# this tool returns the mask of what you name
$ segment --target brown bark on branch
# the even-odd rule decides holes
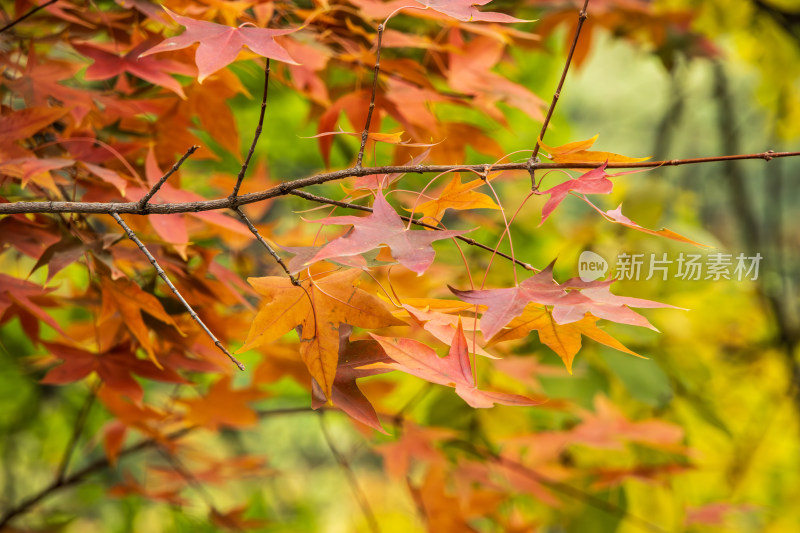
[[[239,206],[287,195],[293,191],[316,185],[347,178],[379,174],[403,173],[436,174],[451,171],[474,171],[482,174],[489,166],[489,172],[520,170],[593,169],[600,165],[594,163],[533,163],[526,162],[491,165],[482,164],[472,165],[437,165],[393,166],[350,168],[319,174],[287,182],[263,191],[251,193],[232,198],[228,197],[205,201],[157,204],[140,207],[139,202],[31,202],[23,201],[0,204],[0,214],[37,213],[62,213],[107,214],[115,213],[140,215],[185,213],[227,209],[233,209]],[[732,155],[700,158],[628,163],[608,163],[608,169],[652,168],[748,159],[761,159],[768,161],[775,158],[800,156],[800,152],[779,152],[768,151],[760,153]]]

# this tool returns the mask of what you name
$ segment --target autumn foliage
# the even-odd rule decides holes
[[[489,5],[463,0],[358,0],[319,2],[169,0],[158,4],[143,0],[91,3],[57,0],[39,6],[22,0],[3,8],[10,23],[0,34],[3,101],[0,119],[0,325],[13,374],[36,394],[58,398],[62,426],[57,450],[44,452],[47,433],[32,429],[26,434],[44,454],[33,478],[3,503],[2,526],[11,531],[50,531],[64,510],[78,525],[95,521],[103,531],[117,527],[89,507],[50,505],[49,498],[90,482],[103,488],[98,500],[122,499],[132,517],[149,509],[194,517],[168,526],[161,518],[143,530],[331,531],[257,491],[262,483],[288,487],[296,464],[263,454],[246,439],[288,440],[280,428],[315,427],[352,492],[328,496],[360,510],[341,531],[545,531],[556,523],[580,529],[580,513],[596,513],[600,532],[626,527],[658,531],[722,522],[724,512],[748,510],[746,506],[707,507],[690,499],[667,525],[636,508],[633,481],[665,486],[693,467],[693,453],[680,423],[631,413],[600,393],[583,403],[549,396],[539,380],[555,375],[571,380],[585,346],[626,354],[632,366],[650,354],[624,341],[640,328],[654,330],[648,312],[685,313],[680,303],[623,295],[612,278],[584,281],[558,259],[558,249],[531,251],[530,236],[566,209],[587,205],[597,224],[702,251],[701,239],[637,223],[604,201],[618,183],[653,168],[702,162],[693,160],[659,161],[592,149],[597,137],[553,146],[544,143],[559,98],[537,93],[508,74],[546,39],[564,33],[566,42],[552,90],[560,91],[571,68],[581,67],[598,32],[605,30],[651,49],[670,66],[677,36],[687,57],[713,57],[718,51],[689,27],[692,11],[653,8],[646,2],[600,2],[587,6],[552,7],[549,2]],[[493,133],[525,120],[528,146],[502,147]],[[356,438],[371,459],[358,466],[349,452]],[[765,152],[736,158],[775,158],[794,154]],[[13,435],[29,431],[21,420]]]

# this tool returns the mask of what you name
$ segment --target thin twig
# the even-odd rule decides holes
[[[486,167],[485,163],[474,165],[437,165],[393,166],[350,168],[319,174],[286,182],[265,190],[238,196],[192,202],[182,202],[148,205],[146,210],[139,209],[138,202],[29,202],[25,201],[0,203],[0,214],[37,213],[64,213],[111,214],[111,213],[144,215],[155,214],[170,214],[228,209],[290,194],[294,190],[347,178],[379,174],[408,173],[438,173],[455,170],[483,172]],[[627,163],[608,162],[607,169],[652,168],[748,159],[762,159],[768,161],[775,158],[800,156],[800,152],[775,152],[770,150],[762,153],[744,154],[698,158]],[[492,165],[489,171],[494,172],[514,170],[592,169],[598,167],[599,163],[582,162],[578,163],[531,163],[527,161],[523,163],[511,163]]]
[[[72,474],[60,480],[55,480],[37,493],[25,499],[15,506],[4,513],[0,518],[0,532],[14,518],[28,512],[40,503],[66,488],[80,484],[89,476],[110,466],[110,461],[107,457],[103,457]],[[152,438],[146,439],[121,450],[117,456],[117,460],[150,449],[165,441],[175,441],[187,435],[201,426],[192,426],[187,428],[180,429],[168,434],[160,440]],[[304,413],[314,413],[311,407],[299,407],[297,408],[280,408],[272,410],[263,410],[258,412],[259,419],[277,415]],[[321,410],[328,410],[324,406]]]
[[[252,223],[240,207],[237,206],[233,209],[243,220],[259,242],[264,246],[267,251],[282,268],[290,279],[292,284],[296,286],[300,286],[300,283],[294,275],[290,271],[288,267],[283,260],[271,246],[260,234],[256,227]]]
[[[94,385],[91,389],[79,412],[71,437],[66,447],[55,476],[56,482],[62,482],[68,469],[71,459],[78,441],[83,430],[90,410],[96,398],[97,385]]]
[[[562,74],[547,113],[529,161],[530,165],[536,162],[540,146],[540,141],[543,140],[562,90],[578,41],[582,27],[587,17],[587,11],[589,0],[585,0],[583,7],[579,14],[578,22],[572,43],[563,69]],[[533,168],[530,171],[532,189],[536,188]]]
[[[369,133],[369,129],[374,110],[380,66],[380,60],[382,45],[382,37],[384,29],[384,24],[380,23],[378,27],[376,61],[374,67],[373,80],[371,93],[371,97],[368,109],[365,126],[361,136],[361,141],[356,163],[356,168],[362,168],[363,157]]]
[[[192,155],[200,146],[192,145],[186,152],[171,168],[171,169],[162,176],[159,180],[139,201],[139,208],[143,210],[146,209],[148,202],[158,191],[173,173],[177,171],[186,159]]]
[[[0,29],[0,33],[1,33],[11,28],[29,17],[33,15],[37,12],[57,2],[59,0],[50,0],[42,4],[33,8],[25,14],[19,18],[4,26]]]
[[[104,469],[110,465],[109,459],[105,457],[93,462],[82,469],[61,480],[56,480],[36,494],[24,500],[14,507],[5,512],[0,519],[0,532],[15,517],[28,512],[45,499],[65,488],[79,484],[88,476]],[[158,443],[155,439],[148,439],[124,449],[118,454],[118,458],[151,448]],[[195,428],[187,428],[170,434],[168,438],[176,440]]]
[[[338,201],[315,195],[303,191],[293,190],[290,194],[315,202],[368,212],[372,212],[373,208],[369,207],[342,201]],[[467,237],[458,235],[455,238],[470,245],[489,251],[496,252],[496,254],[515,263],[525,269],[531,271],[539,271],[531,265],[502,252],[497,251],[493,248]],[[407,216],[400,215],[401,219],[419,226],[434,230],[441,230],[443,228],[417,220],[414,220]]]
[[[237,176],[237,180],[230,198],[234,199],[238,196],[239,190],[246,172],[248,168],[262,130],[267,102],[270,72],[270,59],[266,58],[264,85],[259,120],[254,133],[254,137],[247,155]]]
[[[123,229],[127,235],[138,247],[145,255],[153,266],[158,274],[184,306],[193,320],[198,323],[215,344],[231,361],[235,363],[240,370],[245,370],[244,365],[233,356],[222,344],[204,323],[190,305],[183,297],[178,290],[172,283],[153,255],[147,249],[134,233],[121,218],[118,213],[112,211],[111,215]]]
[[[328,446],[332,454],[344,473],[358,503],[369,525],[370,529],[373,533],[380,533],[380,527],[369,503],[359,485],[358,481],[348,460],[335,446],[332,438],[327,428],[325,421],[324,414],[321,413],[319,417],[321,431]]]

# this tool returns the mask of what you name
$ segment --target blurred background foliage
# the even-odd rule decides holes
[[[647,360],[633,358],[586,341],[569,376],[557,356],[533,339],[517,345],[514,353],[537,358],[536,386],[553,400],[566,399],[592,410],[598,395],[606,397],[629,418],[667,420],[683,428],[689,455],[683,469],[670,475],[629,478],[601,494],[633,516],[643,517],[667,531],[787,532],[800,524],[800,424],[800,371],[797,360],[798,322],[800,160],[776,159],[661,168],[616,179],[615,193],[600,204],[610,210],[623,201],[631,218],[650,228],[668,227],[727,254],[763,255],[758,281],[627,281],[615,292],[670,303],[690,311],[657,310],[647,313],[661,334],[622,327],[607,329]],[[796,149],[800,126],[800,4],[790,0],[667,0],[645,5],[655,13],[689,9],[685,34],[655,36],[653,28],[630,27],[612,14],[639,2],[591,1],[585,55],[570,73],[546,141],[552,146],[600,134],[595,148],[632,156],[665,159]],[[186,440],[206,455],[257,454],[269,457],[269,468],[256,468],[251,479],[236,478],[204,489],[222,506],[246,501],[253,531],[364,531],[367,527],[341,468],[331,456],[316,413],[290,413],[263,419],[255,430],[199,432]],[[0,493],[4,502],[13,501],[49,483],[84,400],[86,387],[45,387],[16,363],[20,356],[38,355],[15,319],[0,328],[0,431]],[[560,215],[539,227],[542,199],[534,198],[518,218],[513,231],[516,256],[541,267],[557,257],[556,280],[575,275],[579,252],[591,249],[612,262],[619,253],[669,254],[698,253],[692,246],[647,236],[604,222],[597,213],[568,198]],[[191,491],[182,492],[186,505],[152,504],[152,499],[130,494],[109,499],[105,488],[121,481],[120,469],[112,469],[48,502],[32,521],[50,531],[217,531],[220,526],[207,522],[202,497]],[[374,442],[389,444],[392,439],[358,431],[341,415],[325,414],[324,424],[351,465],[384,533],[424,530],[413,498],[401,483],[387,483]],[[301,177],[323,167],[313,135],[308,104],[282,85],[273,85],[264,137],[266,160],[255,161],[275,177]],[[570,427],[570,415],[555,411],[502,407],[475,411],[447,391],[434,389],[410,409],[418,423],[465,430],[501,437],[527,425],[542,431]],[[562,7],[574,18],[575,6],[531,1],[524,7],[547,31],[537,46],[513,50],[515,65],[497,69],[547,100],[557,81],[572,29],[556,15]],[[642,531],[642,526],[573,497],[556,506],[524,494],[507,503],[522,526],[514,531],[573,532]],[[532,148],[538,131],[521,112],[506,108],[509,126],[493,124],[493,138],[508,152]],[[652,451],[634,446],[619,450],[571,449],[569,462],[606,467],[636,463]],[[424,386],[421,382],[392,376],[394,394],[386,397],[384,384],[366,394],[388,413],[397,411]],[[267,387],[272,396],[259,405],[265,409],[307,405],[307,391],[286,377]],[[273,208],[267,217],[278,233],[295,231],[288,213],[308,206],[293,199]],[[232,104],[242,132],[248,132],[257,108],[252,99],[237,95]],[[505,180],[497,186],[511,213],[528,190],[525,182]],[[257,65],[241,63],[234,68],[251,94],[259,94],[261,81]],[[488,242],[500,234],[498,223],[476,218],[481,225],[474,238]],[[87,435],[96,435],[109,417],[101,408],[89,411]],[[195,163],[210,172],[228,172],[239,163],[225,158],[215,163]],[[64,269],[57,280],[68,285],[82,285],[80,269]],[[345,165],[353,153],[336,142],[331,166]],[[30,267],[1,256],[3,272],[26,272]],[[507,264],[495,264],[490,279],[510,279]],[[148,383],[148,394],[169,395],[166,385]],[[78,455],[93,453],[98,437],[78,447]],[[126,465],[134,475],[145,475],[145,466],[132,461]],[[475,266],[486,263],[486,256],[466,251]],[[406,188],[420,188],[426,180],[409,176]],[[244,363],[257,367],[258,356],[252,354]],[[486,159],[470,151],[471,163]],[[415,284],[411,276],[395,283]],[[338,192],[338,184],[320,190]],[[248,261],[243,251],[234,261]]]

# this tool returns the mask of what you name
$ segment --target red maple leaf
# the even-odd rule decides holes
[[[613,188],[613,183],[608,179],[609,175],[605,171],[607,165],[607,161],[599,167],[583,174],[577,178],[569,180],[540,193],[541,194],[549,194],[550,196],[542,210],[542,218],[541,223],[543,223],[565,198],[570,191],[574,191],[586,194],[609,194]]]
[[[201,82],[211,74],[223,68],[235,60],[244,45],[259,55],[291,64],[297,64],[283,47],[273,40],[275,36],[284,35],[295,31],[295,29],[280,30],[249,27],[243,24],[237,28],[221,25],[178,15],[165,7],[165,11],[177,22],[187,29],[183,34],[169,38],[138,56],[143,57],[162,52],[183,49],[200,42],[195,58],[199,71],[198,80]]]
[[[85,76],[87,80],[103,80],[117,76],[125,72],[142,79],[171,90],[183,98],[186,98],[180,83],[169,75],[168,72],[189,75],[194,74],[193,68],[177,61],[167,60],[160,60],[153,58],[140,58],[140,54],[146,50],[153,44],[149,40],[141,43],[122,56],[105,50],[99,46],[91,43],[72,43],[73,48],[84,56],[92,59],[94,63],[87,68]]]
[[[507,405],[527,406],[543,404],[545,399],[533,399],[520,395],[481,390],[477,388],[472,372],[467,341],[460,321],[458,327],[454,335],[448,355],[440,359],[435,350],[415,340],[404,338],[388,338],[370,334],[373,338],[377,340],[394,363],[375,363],[367,368],[386,368],[395,369],[421,378],[430,382],[455,388],[455,392],[471,406],[475,408],[490,408],[496,403]]]
[[[390,369],[374,368],[359,368],[370,364],[391,362],[375,340],[361,340],[350,342],[349,337],[353,327],[343,323],[339,327],[340,343],[338,364],[332,388],[331,400],[334,406],[339,408],[356,420],[385,434],[384,430],[373,407],[358,387],[356,379],[388,372]],[[312,378],[312,408],[317,409],[327,403],[325,394],[315,379]]]
[[[21,322],[27,333],[34,338],[38,338],[38,323],[35,319],[45,322],[54,329],[64,335],[64,332],[56,321],[39,306],[42,305],[55,305],[55,301],[51,301],[45,295],[55,289],[45,289],[33,283],[15,278],[5,274],[0,273],[0,324],[4,323],[13,316],[19,316]]]
[[[117,345],[102,353],[93,353],[75,347],[54,343],[44,342],[44,344],[56,358],[62,359],[63,363],[51,369],[41,382],[47,384],[66,384],[84,378],[94,371],[109,388],[138,402],[142,400],[143,392],[141,385],[133,378],[132,374],[155,380],[174,383],[189,383],[173,370],[168,368],[160,369],[151,361],[137,358],[129,343]]]
[[[421,4],[434,10],[447,15],[461,21],[472,22],[480,21],[485,22],[510,23],[523,22],[530,22],[530,21],[513,17],[502,13],[494,12],[481,12],[474,6],[482,6],[487,4],[492,0],[416,0]]]
[[[326,225],[331,224],[338,225],[353,224],[353,230],[346,235],[330,242],[318,253],[314,256],[313,261],[336,257],[356,255],[376,248],[382,244],[388,245],[394,257],[400,264],[420,275],[431,265],[435,257],[435,252],[430,244],[434,241],[453,237],[468,232],[461,230],[428,231],[424,230],[408,230],[400,217],[385,199],[382,192],[378,191],[373,206],[373,213],[366,217],[346,216],[325,218],[314,221]]]
[[[600,318],[620,323],[641,326],[655,329],[644,317],[631,310],[630,307],[648,308],[667,307],[675,307],[670,305],[642,299],[618,296],[611,293],[609,287],[614,280],[585,282],[574,277],[560,286],[552,277],[553,262],[546,268],[513,288],[463,291],[450,287],[451,291],[463,301],[486,306],[487,310],[481,316],[481,329],[485,338],[490,339],[514,318],[522,314],[527,304],[532,302],[547,306],[553,306],[552,315],[557,324],[565,324],[581,320],[588,312]]]

